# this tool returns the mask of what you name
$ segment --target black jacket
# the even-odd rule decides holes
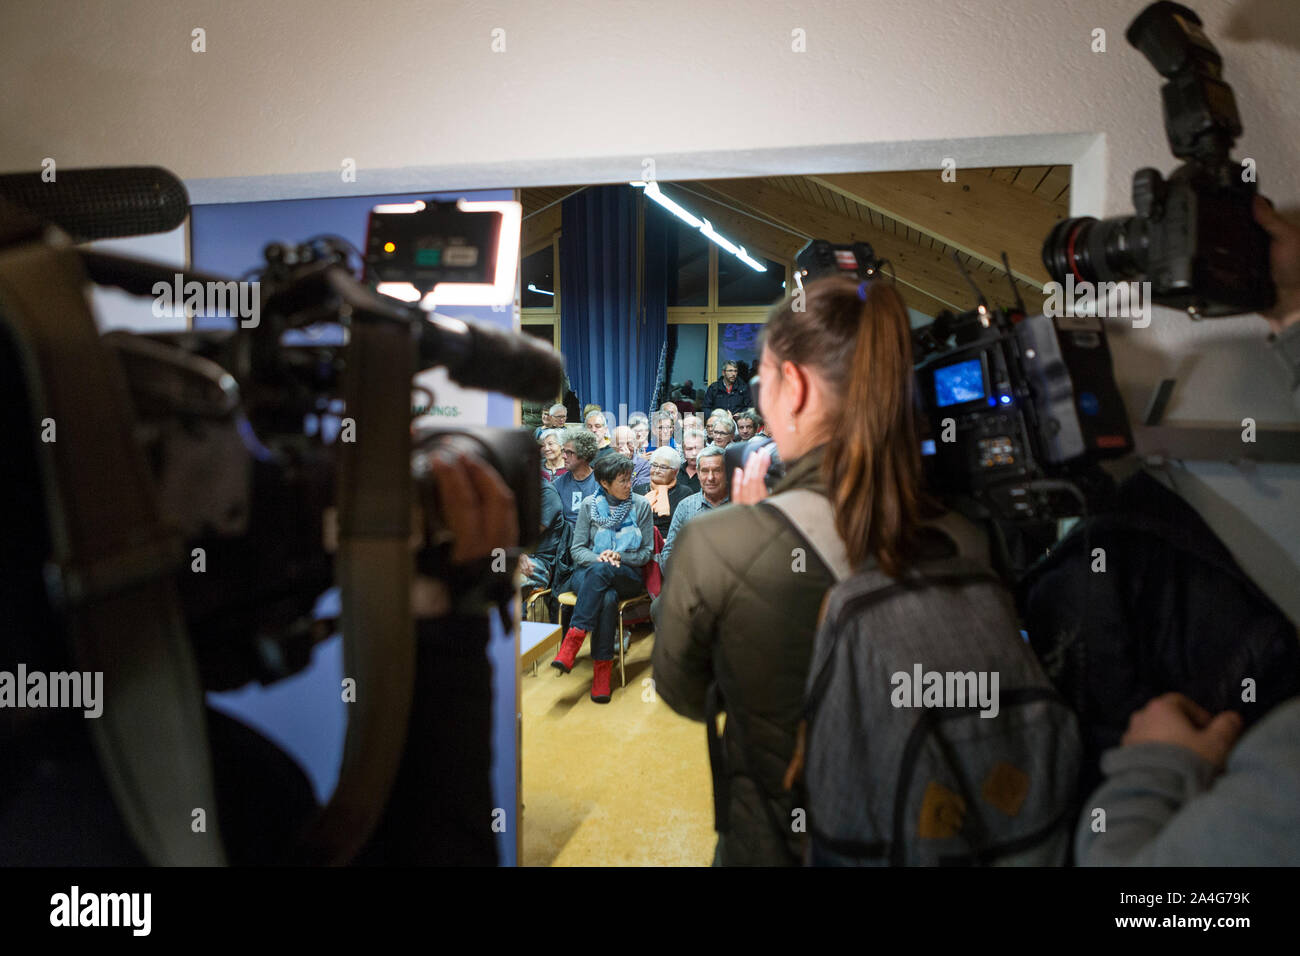
[[[1132,713],[1154,697],[1173,690],[1185,694],[1213,714],[1230,708],[1240,714],[1248,728],[1281,701],[1300,693],[1300,646],[1295,625],[1247,576],[1200,516],[1180,497],[1143,471],[1120,486],[1115,511],[1085,520],[1025,577],[1018,587],[1018,599],[1029,638],[1048,675],[1078,712],[1086,752],[1079,779],[1083,796],[1101,781],[1100,754],[1119,743]]]
[[[699,515],[679,530],[659,606],[652,658],[656,690],[671,708],[690,719],[705,721],[707,691],[715,681],[725,703],[726,719],[723,743],[728,800],[718,810],[729,821],[723,846],[723,865],[799,865],[803,838],[790,827],[801,800],[782,789],[782,780],[792,755],[821,604],[835,577],[781,511],[765,505],[732,505]],[[824,491],[819,472],[824,449],[818,449],[793,462],[777,491],[798,487]],[[801,573],[792,573],[792,551],[802,547],[807,561]]]
[[[720,408],[729,412],[733,415],[752,406],[748,385],[738,377],[729,394],[723,380],[719,380],[710,385],[706,393],[703,410],[705,419],[715,410]]]
[[[669,508],[669,514],[664,516],[653,514],[653,523],[662,536],[666,539],[671,522],[672,516],[681,500],[696,492],[682,481],[679,473],[678,479],[668,494]],[[650,488],[650,484],[643,482],[633,487],[633,493],[645,496]]]

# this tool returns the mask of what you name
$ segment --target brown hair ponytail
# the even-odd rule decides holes
[[[832,277],[811,282],[806,288],[773,309],[763,339],[776,358],[814,368],[828,384],[828,395],[842,399],[830,422],[832,436],[823,460],[823,475],[834,507],[836,527],[845,543],[851,564],[856,567],[873,556],[883,573],[896,577],[906,568],[925,505],[922,490],[921,462],[914,419],[911,332],[907,308],[894,286],[878,280],[861,286],[850,278]]]

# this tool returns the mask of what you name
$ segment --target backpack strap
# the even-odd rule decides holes
[[[769,506],[783,513],[793,526],[808,543],[837,580],[842,581],[850,575],[851,569],[844,544],[835,526],[833,507],[829,499],[824,495],[809,489],[792,489],[767,498],[761,504]]]

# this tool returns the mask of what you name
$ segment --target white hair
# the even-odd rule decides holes
[[[662,464],[669,465],[676,469],[681,467],[682,463],[682,459],[677,450],[669,446],[662,446],[651,454],[650,461],[653,464]]]
[[[562,404],[557,403],[548,410],[548,414],[553,416],[559,412],[565,412],[567,416],[567,408]]]

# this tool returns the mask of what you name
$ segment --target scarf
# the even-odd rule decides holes
[[[625,521],[632,505],[632,499],[630,495],[625,501],[617,502],[602,489],[601,495],[592,495],[588,500],[589,517],[592,524],[606,530],[617,530]],[[607,503],[609,515],[607,518],[602,516],[598,507],[599,501],[603,497]]]
[[[676,486],[676,476],[669,485],[661,485],[652,483],[645,497],[652,507],[654,514],[658,516],[666,516],[670,514],[669,492]]]

